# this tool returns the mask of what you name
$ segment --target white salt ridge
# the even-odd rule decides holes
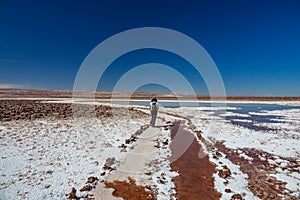
[[[152,178],[154,186],[158,189],[157,194],[158,192],[157,199],[160,200],[174,200],[177,198],[173,195],[176,194],[175,185],[172,179],[180,174],[176,172],[171,170],[169,158],[171,157],[170,138],[170,130],[163,130],[163,127],[162,129],[162,134],[159,142],[165,141],[167,138],[169,141],[168,145],[166,145],[160,148],[159,151],[154,158],[154,160],[159,160],[159,165],[157,166],[158,165],[151,166],[151,168],[146,170],[150,170],[152,173],[153,171]],[[163,183],[159,181],[163,179]]]
[[[231,112],[226,112],[226,113],[219,115],[223,117],[230,116],[245,117],[250,117],[250,115],[246,114],[235,113]]]
[[[174,195],[176,194],[176,190],[175,185],[172,179],[177,176],[179,175],[176,171],[172,171],[169,159],[171,156],[170,141],[168,145],[161,146],[161,148],[159,148],[159,152],[154,156],[154,160],[157,160],[159,164],[156,164],[147,170],[153,172],[152,177],[153,185],[157,190],[157,199],[160,200],[171,200],[169,199],[175,200],[176,198]],[[166,131],[162,130],[162,136],[160,140],[160,143],[166,140],[167,139],[171,140],[170,139],[169,135],[170,135],[169,131]]]
[[[280,114],[278,113],[270,113],[266,111],[263,111],[259,112],[249,112],[249,115],[266,116],[271,116],[275,115],[276,116],[280,116]]]
[[[248,160],[252,161],[254,159],[248,156],[244,153],[241,153],[239,154],[240,156],[241,157]]]
[[[300,120],[300,109],[288,109],[286,110],[281,110],[265,111],[265,112],[271,115],[276,115],[283,116],[294,119],[299,120]]]
[[[252,121],[253,120],[241,119],[231,119],[231,121],[240,122],[251,123]]]
[[[218,105],[214,106],[212,104],[212,107],[199,106],[198,108],[199,110],[203,110],[207,111],[206,110],[216,111],[225,110],[223,111],[228,110],[236,110],[240,109],[236,107],[217,106]],[[189,109],[189,107],[185,107],[188,109]],[[183,108],[182,106],[181,108]]]
[[[292,119],[296,120],[300,120],[300,109],[288,109],[286,110],[274,110],[268,111],[270,110],[264,110],[260,112],[249,112],[250,115],[254,115],[271,116],[282,116]]]

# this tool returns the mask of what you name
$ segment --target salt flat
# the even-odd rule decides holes
[[[163,141],[170,138],[169,129],[164,131],[164,127],[148,128],[149,118],[147,108],[143,106],[113,105],[119,114],[113,117],[110,108],[111,104],[98,102],[92,104],[97,107],[97,118],[81,118],[74,120],[69,99],[53,99],[49,103],[47,99],[33,100],[19,100],[15,101],[11,99],[1,101],[2,111],[0,125],[0,150],[1,154],[0,173],[0,199],[65,199],[69,197],[71,190],[75,188],[77,197],[85,197],[91,194],[89,190],[79,191],[87,185],[87,177],[95,177],[99,179],[97,187],[104,186],[101,181],[125,180],[128,175],[135,178],[140,185],[149,185],[158,191],[157,199],[176,199],[176,187],[172,179],[179,174],[171,171],[169,158],[171,154],[169,145],[163,146]],[[235,107],[224,107],[214,108],[202,107],[198,108],[188,107],[178,108],[161,108],[158,123],[164,124],[168,121],[181,120],[185,121],[185,128],[198,137],[198,142],[203,146],[211,161],[216,167],[216,172],[213,176],[215,189],[222,194],[221,199],[229,199],[235,194],[241,194],[244,199],[263,199],[270,196],[281,199],[297,199],[300,194],[300,170],[299,166],[300,160],[299,150],[300,132],[300,109],[276,110],[272,111],[250,112],[246,114],[238,114]],[[279,116],[266,123],[256,122],[255,125],[270,128],[270,130],[259,131],[232,123],[226,117],[234,116],[237,123],[250,123],[252,115],[267,116]],[[227,166],[232,173],[226,178],[220,176],[218,172]],[[137,162],[138,155],[145,150],[150,151],[154,154],[147,153],[143,162]],[[115,158],[111,169],[103,169],[108,159]],[[113,198],[111,189],[105,189],[107,197]],[[125,143],[133,135],[137,135],[136,141]],[[151,133],[155,133],[155,138],[150,138]],[[81,101],[83,105],[92,103]],[[223,111],[219,116],[214,113]],[[121,170],[126,173],[120,174]]]

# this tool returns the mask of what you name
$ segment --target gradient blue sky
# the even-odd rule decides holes
[[[300,1],[296,0],[232,1],[160,1],[156,0],[144,1],[30,1],[0,0],[0,87],[23,86],[28,88],[53,89],[72,89],[76,74],[83,60],[94,47],[107,38],[122,31],[134,28],[152,26],[170,28],[181,32],[193,38],[203,46],[214,60],[223,78],[227,94],[232,95],[300,96]],[[173,65],[183,62],[165,52],[151,50],[132,53],[117,60],[107,73],[101,89],[112,89],[115,80],[132,67],[134,63],[146,63],[152,61]],[[192,69],[187,67],[182,71],[195,86],[197,92],[203,94],[208,93],[200,77],[195,76]]]

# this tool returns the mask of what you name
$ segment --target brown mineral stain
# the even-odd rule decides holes
[[[150,186],[145,186],[137,185],[135,180],[133,178],[129,177],[128,176],[128,181],[122,181],[116,180],[112,182],[105,181],[104,183],[107,188],[112,188],[114,189],[113,196],[122,198],[125,200],[156,200],[156,194],[152,189]]]
[[[171,163],[171,167],[173,171],[177,171],[180,175],[174,178],[173,180],[175,184],[177,193],[175,197],[179,200],[185,200],[189,199],[196,200],[220,199],[221,195],[222,194],[218,193],[214,187],[214,179],[212,175],[215,171],[215,165],[210,162],[208,156],[204,156],[203,158],[199,158],[199,154],[203,155],[202,149],[195,137],[191,144],[181,157],[175,161]],[[180,138],[189,138],[191,135],[191,133],[184,129],[179,127],[181,126],[178,121],[171,130],[172,141],[177,134],[181,134]],[[171,144],[172,155],[179,148],[180,143],[176,142]]]

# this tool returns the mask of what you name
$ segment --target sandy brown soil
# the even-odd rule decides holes
[[[199,199],[203,200],[214,199],[219,199],[221,196],[214,187],[214,181],[213,174],[216,170],[214,165],[209,160],[208,155],[200,159],[199,154],[203,154],[200,144],[199,145],[195,137],[193,142],[184,154],[177,160],[171,164],[172,170],[177,171],[181,175],[173,179],[176,186],[177,193],[176,198],[180,200],[193,199]],[[180,123],[176,123],[171,131],[172,135],[172,140],[176,134],[182,134],[183,137],[188,137],[189,132],[184,129],[179,129]],[[172,143],[171,146],[172,152],[175,151],[179,147]]]
[[[128,181],[120,181],[116,180],[112,182],[106,181],[104,183],[106,187],[115,189],[114,190],[114,192],[112,193],[114,196],[123,198],[125,200],[156,200],[156,195],[155,193],[150,186],[145,186],[137,185],[135,179],[134,179],[130,177],[129,176]]]

